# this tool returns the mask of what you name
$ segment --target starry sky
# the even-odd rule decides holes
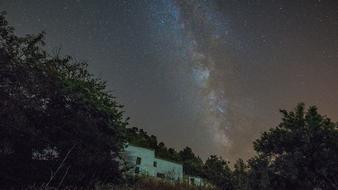
[[[21,35],[43,31],[47,33],[47,47],[53,54],[61,47],[63,53],[71,55],[79,60],[88,62],[90,71],[98,77],[106,80],[109,89],[125,107],[126,114],[131,117],[130,125],[143,128],[171,147],[179,149],[185,146],[192,147],[193,151],[204,158],[211,154],[217,154],[232,161],[240,157],[245,159],[253,155],[252,141],[258,137],[264,130],[276,126],[280,120],[279,108],[291,109],[299,102],[304,102],[308,105],[317,105],[321,113],[325,114],[334,120],[338,121],[338,1],[332,0],[160,0],[0,0],[0,11],[7,10],[8,20],[16,29],[17,34]]]

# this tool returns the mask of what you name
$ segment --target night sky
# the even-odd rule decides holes
[[[196,153],[204,158],[211,154],[217,154],[231,160],[240,157],[245,159],[253,154],[252,142],[263,131],[278,124],[280,117],[278,110],[282,108],[291,109],[299,102],[304,102],[308,105],[317,105],[320,112],[327,115],[334,120],[338,121],[338,0],[244,0],[214,0],[69,0],[0,0],[0,9],[8,12],[8,19],[19,35],[47,31],[47,48],[54,53],[60,47],[63,53],[88,62],[90,71],[95,75],[107,81],[109,89],[121,104],[125,105],[126,114],[131,117],[131,126],[137,126],[155,135],[169,146],[179,149],[185,146],[191,146]]]

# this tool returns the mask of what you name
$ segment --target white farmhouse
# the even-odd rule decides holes
[[[157,177],[162,178],[173,181],[182,182],[183,180],[183,165],[172,161],[169,161],[155,157],[155,151],[150,149],[140,147],[128,144],[125,150],[125,156],[128,163],[128,167],[130,167],[130,173],[135,175],[140,174]]]

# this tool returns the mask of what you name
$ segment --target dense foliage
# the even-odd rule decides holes
[[[234,188],[232,182],[232,174],[230,169],[228,165],[229,163],[221,158],[215,155],[212,155],[207,159],[205,163],[203,172],[205,180],[206,179],[207,179],[213,184],[217,187],[222,190],[231,190]]]
[[[253,189],[338,189],[338,132],[337,125],[328,118],[319,114],[316,107],[312,106],[306,112],[303,104],[299,104],[294,111],[280,110],[283,115],[282,121],[278,127],[270,129],[268,132],[264,132],[260,139],[254,142],[254,147],[258,154],[257,157],[251,160],[250,164],[252,168],[250,174],[253,178],[252,183],[256,183],[257,181],[261,181],[262,186],[256,185]]]
[[[87,185],[92,185],[98,181],[114,182],[119,179],[120,173],[118,160],[118,153],[123,146],[124,141],[123,132],[127,123],[123,117],[121,107],[110,94],[106,92],[105,83],[93,77],[88,73],[86,64],[73,61],[71,57],[51,56],[42,49],[44,34],[30,35],[19,37],[14,34],[14,29],[9,26],[3,14],[0,14],[0,21],[0,150],[0,187],[45,183],[45,185],[60,186],[64,184]]]
[[[254,142],[254,148],[258,154],[250,159],[247,164],[241,161],[237,162],[232,173],[234,189],[263,190],[273,190],[298,189],[302,190],[313,189],[323,190],[338,189],[338,133],[337,124],[332,122],[328,117],[318,114],[316,106],[310,106],[306,112],[304,104],[299,104],[294,111],[280,110],[283,116],[282,121],[276,128],[272,128],[268,131],[263,133],[261,137]]]
[[[234,167],[232,173],[232,184],[234,188],[234,189],[239,190],[246,190],[248,187],[248,179],[247,181],[248,175],[248,167],[242,159],[238,159],[234,165]]]

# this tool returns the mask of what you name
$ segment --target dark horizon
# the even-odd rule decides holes
[[[240,157],[245,159],[253,155],[252,142],[266,129],[277,126],[280,121],[279,109],[292,109],[298,102],[304,102],[307,106],[314,105],[318,106],[320,112],[337,122],[338,118],[338,37],[338,4],[335,0],[261,1],[210,1],[194,0],[126,1],[118,0],[114,1],[66,0],[53,1],[23,0],[0,0],[1,9],[7,11],[9,23],[16,28],[16,32],[21,35],[46,31],[47,48],[53,51],[60,47],[63,53],[88,62],[90,71],[96,76],[107,81],[108,86],[119,102],[125,106],[126,115],[131,117],[131,125],[145,129],[148,133],[156,135],[160,141],[179,150],[186,146],[190,147],[199,155],[204,158],[211,154],[218,154],[231,161]]]

